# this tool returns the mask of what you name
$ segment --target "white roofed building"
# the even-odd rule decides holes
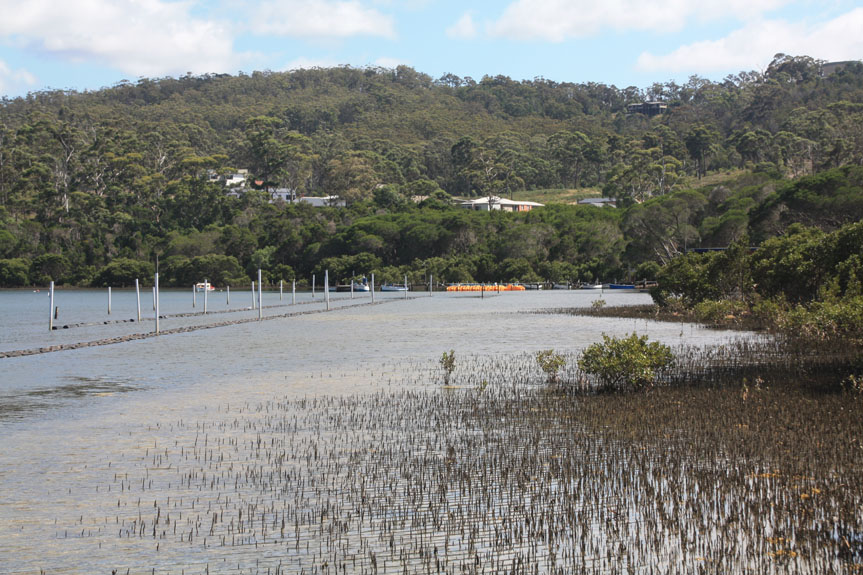
[[[475,199],[463,201],[460,205],[466,209],[480,211],[484,211],[499,210],[513,212],[526,212],[531,210],[536,207],[542,207],[545,205],[540,203],[527,201],[518,201],[510,200],[494,196],[488,196]]]

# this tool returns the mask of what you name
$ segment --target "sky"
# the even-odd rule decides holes
[[[517,81],[541,77],[556,82],[592,82],[645,88],[656,82],[684,82],[693,75],[715,80],[744,71],[763,71],[777,53],[834,61],[863,59],[863,0],[206,0],[0,0],[0,96],[13,97],[47,89],[96,90],[126,81],[192,74],[276,71],[347,65],[391,68],[405,64],[436,79],[448,73],[479,80],[484,76],[506,75]]]

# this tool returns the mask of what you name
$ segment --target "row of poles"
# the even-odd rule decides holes
[[[258,319],[263,320],[263,305],[262,272],[259,268],[257,276],[257,292],[255,281],[252,282],[252,308],[258,310]],[[159,274],[155,272],[153,290],[153,309],[155,313],[155,332],[159,334],[160,328],[159,321],[160,317],[159,302]],[[54,321],[58,316],[58,309],[55,305],[55,282],[51,280],[49,288],[49,331],[54,331]],[[135,287],[137,306],[137,322],[141,323],[141,309],[140,286],[139,280],[135,278]],[[329,283],[328,270],[325,270],[325,302],[327,311],[330,311]],[[206,278],[203,283],[204,289],[203,313],[206,314],[208,310],[208,291],[209,283]],[[375,277],[372,273],[370,289],[372,304],[375,300]],[[110,316],[112,309],[112,288],[108,286],[108,313]],[[292,282],[292,305],[296,303],[296,281],[295,278]],[[279,300],[283,299],[283,286],[284,282],[280,279],[279,288]],[[197,284],[193,288],[193,296],[192,307],[196,308],[196,300]],[[312,296],[314,299],[316,290],[315,277],[313,273],[312,278]],[[429,295],[432,296],[433,276],[430,276],[429,289]],[[405,298],[407,300],[407,276],[404,276]],[[227,286],[227,305],[230,305],[230,286]],[[354,290],[354,283],[352,279],[351,284],[351,297],[353,300]]]

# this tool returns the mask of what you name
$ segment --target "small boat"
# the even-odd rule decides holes
[[[611,283],[613,284],[609,284],[609,289],[624,290],[634,290],[636,285],[632,284],[619,284]]]
[[[580,289],[596,289],[600,290],[604,288],[603,284],[599,283],[595,284],[589,283],[584,283],[580,285]]]
[[[571,284],[567,283],[555,283],[551,286],[553,290],[568,290],[572,288]]]
[[[197,292],[214,291],[215,289],[213,285],[208,282],[200,282],[195,284],[195,291]]]
[[[401,284],[383,283],[380,288],[380,291],[385,292],[402,292],[409,291],[409,287],[407,285]]]
[[[331,292],[370,292],[370,287],[365,277],[362,281],[363,282],[359,283],[354,281],[350,284],[342,284],[330,287],[329,290]]]

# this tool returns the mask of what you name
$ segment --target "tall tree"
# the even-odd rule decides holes
[[[559,164],[564,185],[569,184],[576,188],[580,187],[580,179],[585,163],[585,155],[591,147],[591,139],[582,132],[577,131],[573,132],[563,131],[555,134],[549,138],[549,144],[551,155]]]
[[[707,167],[707,161],[714,151],[718,138],[718,133],[715,128],[704,124],[697,124],[690,129],[685,138],[685,145],[690,155],[696,162],[696,174],[699,179],[703,177],[706,173]]]

